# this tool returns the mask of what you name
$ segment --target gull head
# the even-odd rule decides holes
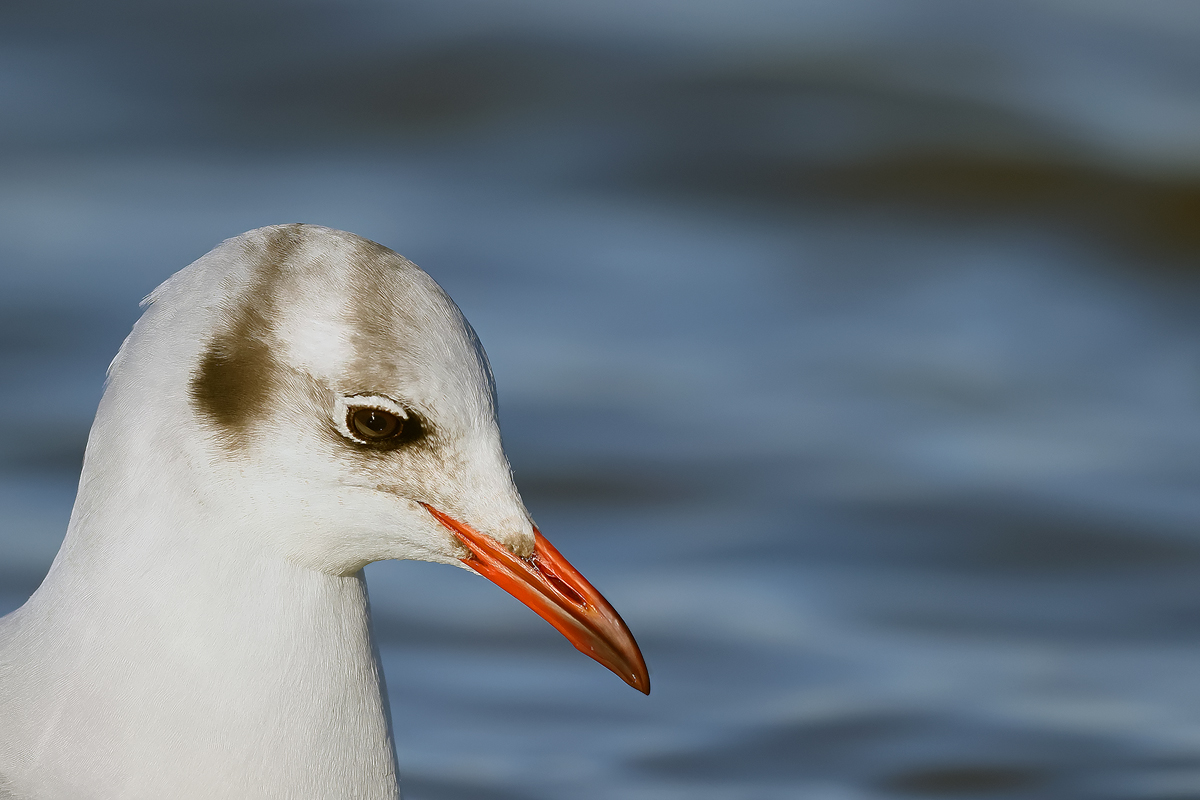
[[[645,665],[627,628],[601,595],[542,538],[520,498],[500,440],[493,377],[479,340],[453,301],[426,273],[391,250],[355,235],[316,226],[295,224],[263,228],[232,238],[171,278],[147,298],[147,310],[115,359],[85,460],[84,484],[91,480],[121,487],[146,509],[187,507],[203,529],[177,525],[176,537],[220,552],[225,559],[276,558],[334,576],[351,576],[370,562],[385,559],[416,559],[467,567],[497,583],[554,625],[579,648],[643,691],[649,691]]]

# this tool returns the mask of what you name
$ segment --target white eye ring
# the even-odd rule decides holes
[[[404,421],[409,420],[410,416],[407,410],[394,400],[385,396],[363,394],[365,395],[339,396],[335,397],[334,421],[338,430],[344,437],[361,444],[370,444],[372,443],[350,429],[348,422],[352,413],[362,409],[374,409],[389,413]]]

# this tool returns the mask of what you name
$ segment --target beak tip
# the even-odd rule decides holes
[[[648,671],[640,651],[636,651],[635,657],[624,663],[613,663],[607,660],[598,658],[596,660],[623,680],[626,684],[645,695],[649,695],[651,686]],[[636,643],[632,646],[636,648]]]

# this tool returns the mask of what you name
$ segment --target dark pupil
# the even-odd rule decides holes
[[[358,434],[369,439],[377,439],[389,437],[398,432],[401,426],[401,420],[394,415],[377,409],[361,409],[353,412],[352,419],[353,427]]]

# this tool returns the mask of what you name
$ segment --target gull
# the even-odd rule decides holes
[[[548,621],[582,651],[646,694],[648,671],[633,636],[609,603],[541,536],[519,496],[499,437],[493,376],[479,340],[455,304],[425,272],[387,248],[352,234],[309,224],[259,228],[225,242],[157,287],[114,360],[88,441],[78,493],[62,547],[42,584],[21,608],[0,619],[0,797],[40,800],[97,798],[397,798],[399,791],[391,719],[377,648],[373,645],[364,565],[381,559],[415,559],[465,567],[491,580]]]

